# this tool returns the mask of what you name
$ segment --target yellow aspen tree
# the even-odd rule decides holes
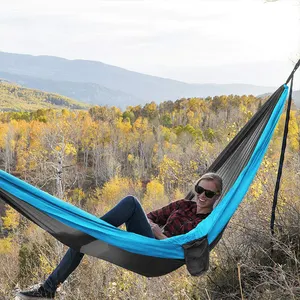
[[[132,182],[131,180],[127,178],[115,177],[110,180],[110,181],[106,182],[101,190],[101,199],[99,199],[99,205],[100,205],[105,208],[106,211],[110,209],[118,203],[121,199],[130,194],[135,195],[139,194],[141,188],[141,184]]]
[[[48,126],[43,122],[41,122],[34,120],[30,122],[29,127],[29,136],[28,157],[28,170],[26,171],[34,171],[37,177],[40,176],[39,171],[43,165],[48,153],[46,149],[44,147],[42,143],[42,136],[46,126]]]
[[[299,152],[300,148],[299,147],[300,139],[300,135],[299,126],[297,122],[297,111],[292,110],[290,113],[289,129],[288,136],[288,142],[290,149],[294,152]]]
[[[8,230],[11,231],[15,230],[18,226],[19,225],[20,215],[16,210],[11,207],[8,207],[5,213],[6,214],[3,218],[2,216],[3,224],[3,228]]]
[[[7,238],[0,239],[0,255],[9,254],[10,254],[15,246],[14,244],[13,246],[13,242],[12,237],[5,237]]]
[[[167,204],[169,200],[165,193],[164,188],[164,184],[160,183],[156,178],[148,183],[146,188],[146,192],[143,198],[143,208],[148,212],[154,209],[156,209]]]
[[[6,123],[0,123],[0,149],[4,150],[5,148],[6,140],[6,136],[8,132],[9,128],[8,124]]]
[[[18,138],[16,141],[16,170],[20,172],[25,172],[28,168],[27,164],[29,155],[28,150],[29,139],[28,138],[28,123],[22,120],[17,122],[16,127],[16,131]]]

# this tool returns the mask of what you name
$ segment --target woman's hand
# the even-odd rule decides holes
[[[166,236],[162,233],[162,229],[159,227],[160,226],[152,222],[150,222],[150,225],[153,233],[156,239],[165,239],[168,237]]]

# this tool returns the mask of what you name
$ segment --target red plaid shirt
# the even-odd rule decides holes
[[[170,204],[159,209],[151,212],[147,214],[148,219],[157,224],[163,228],[163,234],[169,237],[187,233],[198,225],[198,223],[205,219],[209,214],[197,214],[197,206],[195,202],[183,199],[182,199],[170,203]]]

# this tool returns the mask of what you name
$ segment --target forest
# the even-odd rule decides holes
[[[60,108],[77,109],[87,109],[89,106],[85,104],[64,96],[52,93],[43,92],[39,90],[26,88],[16,84],[5,81],[0,79],[0,111],[32,111],[40,109],[45,109],[49,108],[56,109]]]
[[[55,196],[73,204],[100,217],[123,197],[129,194],[136,195],[147,212],[173,201],[184,197],[192,185],[266,100],[249,95],[240,96],[230,95],[201,98],[185,98],[175,101],[166,101],[159,104],[152,102],[142,106],[129,106],[123,111],[116,107],[100,106],[91,107],[87,110],[55,109],[51,108],[14,111],[1,111],[0,116],[0,168]],[[300,165],[300,110],[293,107],[291,112],[287,147],[278,203],[276,223],[274,237],[270,232],[270,217],[286,114],[282,115],[266,155],[258,173],[243,202],[227,227],[222,239],[211,253],[210,269],[203,277],[191,277],[185,267],[159,278],[146,278],[92,257],[85,257],[82,264],[60,288],[58,299],[70,300],[81,299],[242,299],[300,299],[300,203],[299,199]],[[66,247],[2,202],[0,202],[0,299],[11,300],[16,290],[43,281],[55,267],[66,251]]]

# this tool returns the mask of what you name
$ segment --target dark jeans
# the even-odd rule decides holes
[[[117,227],[125,223],[127,231],[136,233],[145,236],[149,237],[154,238],[150,225],[146,216],[139,202],[135,197],[131,196],[127,196],[118,203],[114,208],[104,215],[101,219]],[[65,255],[57,267],[47,279],[44,284],[45,289],[49,291],[55,292],[59,284],[64,282],[69,275],[74,271],[79,264],[82,259],[84,254],[69,248]]]

